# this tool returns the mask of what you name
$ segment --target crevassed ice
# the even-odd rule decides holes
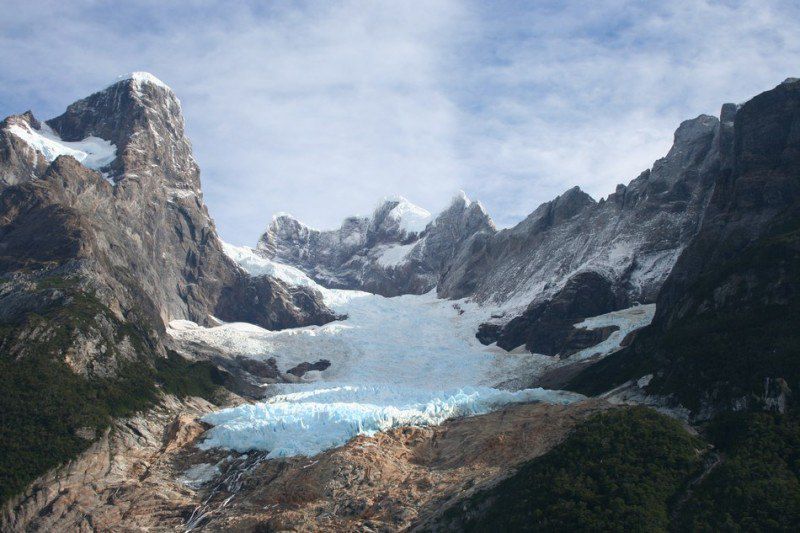
[[[347,442],[350,438],[403,425],[439,424],[447,418],[485,413],[509,403],[534,401],[571,402],[580,396],[564,392],[535,389],[512,392],[495,388],[521,376],[533,376],[564,362],[552,357],[516,351],[511,354],[497,347],[481,345],[474,336],[479,324],[488,320],[497,310],[464,300],[452,301],[437,298],[435,292],[389,298],[360,291],[324,289],[297,269],[268,260],[250,248],[225,245],[225,252],[253,275],[270,274],[292,284],[309,286],[319,290],[329,308],[347,315],[347,319],[326,324],[270,332],[252,324],[231,323],[207,328],[185,321],[172,321],[169,331],[178,341],[201,341],[222,354],[241,355],[258,359],[275,358],[278,369],[284,372],[302,362],[325,358],[332,363],[326,370],[304,376],[305,383],[269,387],[269,392],[279,394],[261,403],[224,410],[207,416],[204,420],[214,425],[202,447],[268,450],[271,457],[302,454],[312,455]],[[628,331],[649,323],[655,306],[641,306],[588,319],[579,326],[591,329],[613,324],[620,328],[605,343],[570,357],[569,361],[615,350]]]
[[[9,127],[9,131],[23,140],[51,162],[61,155],[67,155],[71,156],[88,168],[97,170],[111,163],[116,157],[116,146],[109,141],[97,137],[91,136],[79,141],[72,142],[64,141],[48,126],[42,122],[41,129],[36,130],[26,124],[22,125],[14,123]]]
[[[270,458],[300,455],[312,456],[329,448],[342,445],[357,435],[369,435],[404,425],[436,425],[450,418],[487,413],[509,403],[541,401],[565,405],[584,397],[574,393],[541,389],[527,389],[514,392],[485,387],[467,387],[444,391],[423,390],[406,386],[325,384],[327,385],[285,385],[278,388],[287,391],[294,391],[275,396],[264,402],[227,409],[205,416],[202,420],[215,426],[207,434],[207,439],[200,444],[201,448],[223,447],[243,452],[256,449],[267,451]]]

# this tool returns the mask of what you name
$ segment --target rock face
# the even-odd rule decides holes
[[[496,341],[499,347],[510,350],[524,344],[527,350],[536,353],[567,356],[584,348],[595,345],[607,338],[613,330],[601,329],[591,331],[575,329],[573,325],[588,317],[601,315],[618,308],[614,292],[609,281],[601,275],[594,272],[583,272],[572,277],[563,288],[550,300],[531,306],[520,316],[513,319],[498,331],[496,337],[483,340],[487,344]]]
[[[578,376],[572,386],[582,390],[602,390],[646,374],[655,374],[645,389],[651,394],[665,395],[691,410],[696,418],[708,418],[718,410],[786,405],[786,392],[800,389],[797,355],[800,342],[797,325],[800,309],[797,296],[800,292],[800,81],[790,80],[752,99],[738,109],[730,104],[723,107],[720,141],[721,163],[712,197],[704,216],[701,229],[682,254],[660,293],[653,325],[636,338],[630,347]]]
[[[251,277],[223,253],[222,246],[202,199],[198,169],[184,134],[179,102],[170,89],[151,76],[137,73],[70,106],[62,116],[40,123],[29,112],[0,122],[0,364],[3,368],[0,389],[10,399],[2,405],[2,499],[14,496],[38,475],[77,454],[94,441],[85,427],[105,427],[112,419],[153,404],[172,378],[202,380],[174,368],[198,368],[168,356],[165,325],[173,319],[188,319],[205,325],[221,320],[245,320],[272,329],[323,323],[335,319],[315,290],[293,287],[269,277]],[[32,433],[24,430],[20,421],[41,420],[41,434],[24,441]],[[242,391],[251,390],[249,382],[242,382]]]
[[[314,291],[289,286],[270,278],[250,278],[224,254],[200,190],[199,170],[185,136],[179,100],[168,87],[150,75],[137,73],[73,104],[60,116],[41,124],[29,113],[7,118],[0,126],[0,297],[3,323],[21,325],[29,314],[57,307],[76,295],[89,294],[107,312],[109,323],[130,324],[156,352],[166,321],[185,318],[207,325],[213,315],[223,320],[244,320],[274,329],[307,324],[322,324],[334,318]],[[111,329],[88,323],[89,331],[73,341],[98,345],[110,340]],[[78,362],[74,368],[86,369],[85,362]],[[81,349],[82,358],[92,350]]]
[[[498,232],[480,205],[458,196],[450,207],[418,233],[400,231],[392,212],[409,210],[402,201],[384,202],[371,218],[350,218],[338,230],[323,232],[310,229],[289,216],[276,217],[259,243],[259,251],[269,258],[296,266],[326,286],[365,290],[389,296],[407,293],[423,293],[435,287],[440,298],[469,298],[508,310],[477,332],[480,340],[509,349],[524,344],[531,350],[552,355],[575,351],[598,337],[584,338],[571,325],[588,317],[640,303],[652,303],[681,251],[697,230],[720,165],[720,145],[729,141],[717,118],[703,115],[679,125],[671,151],[627,186],[619,185],[615,193],[598,202],[576,187],[540,207],[515,227]]]
[[[435,288],[440,275],[466,240],[477,233],[494,233],[494,225],[479,203],[469,201],[464,195],[458,195],[449,207],[434,219],[428,212],[401,198],[386,200],[379,205],[371,217],[354,217],[346,219],[340,228],[332,231],[320,231],[309,228],[289,215],[276,216],[258,243],[258,251],[268,258],[300,268],[317,282],[332,288],[358,289],[388,296],[403,294],[421,294]]]
[[[451,298],[471,296],[480,301],[500,303],[517,300],[535,304],[549,299],[564,287],[574,275],[584,272],[594,272],[604,277],[611,285],[619,305],[652,301],[681,250],[696,231],[719,163],[718,142],[720,127],[717,118],[704,115],[681,124],[675,134],[675,142],[669,153],[627,186],[620,185],[608,198],[597,202],[577,187],[542,205],[515,227],[490,235],[477,235],[459,253],[438,287],[439,296]]]
[[[501,316],[494,322],[484,325],[480,333],[482,342],[497,341],[499,346],[510,350],[524,344],[528,350],[549,355],[567,355],[601,340],[596,331],[587,335],[571,326],[588,317],[654,300],[681,251],[697,230],[720,165],[720,144],[726,142],[719,121],[714,117],[704,115],[680,124],[670,153],[626,186],[620,185],[614,194],[598,202],[576,187],[538,208],[517,226],[494,234],[476,234],[457,254],[438,285],[439,296],[455,298],[470,296],[482,302],[512,307],[527,306],[523,314],[512,318]]]

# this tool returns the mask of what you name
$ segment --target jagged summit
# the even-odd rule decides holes
[[[370,217],[347,217],[336,230],[321,231],[310,228],[290,215],[275,216],[257,245],[257,250],[267,258],[301,268],[317,281],[329,287],[367,290],[388,296],[409,293],[424,293],[434,288],[441,271],[461,244],[477,232],[496,232],[493,222],[479,203],[470,201],[463,193],[454,198],[451,205],[434,218],[431,213],[400,196],[382,198]]]
[[[136,72],[123,76],[107,87],[73,103],[60,116],[41,122],[30,112],[7,118],[0,126],[6,134],[5,143],[22,143],[15,146],[16,158],[14,167],[25,166],[27,171],[13,175],[0,169],[0,179],[8,184],[18,183],[23,175],[27,178],[42,177],[47,165],[60,156],[70,156],[88,168],[102,172],[113,185],[129,175],[141,179],[148,175],[163,174],[169,182],[195,191],[199,190],[199,173],[191,153],[191,147],[184,135],[184,124],[179,101],[170,88],[159,79],[147,72]]]

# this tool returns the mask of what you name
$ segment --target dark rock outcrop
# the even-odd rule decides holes
[[[586,318],[603,314],[618,308],[611,282],[595,272],[585,272],[575,276],[550,300],[532,305],[520,316],[513,319],[497,331],[496,343],[500,347],[509,351],[524,344],[528,351],[541,354],[566,356],[603,341],[614,331],[603,328],[595,330],[576,329],[572,327]]]
[[[662,289],[652,326],[637,336],[630,347],[580,374],[571,387],[595,393],[649,373],[655,375],[646,387],[647,393],[666,396],[690,409],[696,418],[706,418],[721,410],[785,404],[786,391],[800,389],[800,329],[796,328],[800,317],[800,137],[800,82],[791,80],[753,98],[738,109],[730,105],[723,106],[723,126],[720,144],[722,165],[700,231],[684,251]],[[776,382],[784,383],[782,401],[771,402]]]
[[[329,360],[323,359],[313,363],[304,362],[288,370],[287,373],[300,377],[304,376],[307,372],[312,371],[323,371],[330,367],[331,364]]]

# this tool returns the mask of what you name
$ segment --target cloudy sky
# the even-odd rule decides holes
[[[450,0],[432,1],[224,2],[98,1],[0,1],[0,116],[32,109],[41,119],[58,115],[69,103],[109,84],[122,72],[149,70],[171,86],[182,101],[188,131],[203,172],[205,198],[225,240],[252,245],[274,212],[289,212],[313,226],[331,229],[349,214],[368,214],[382,196],[400,194],[431,210],[440,209],[460,189],[483,202],[501,227],[515,223],[537,206],[576,184],[597,198],[612,192],[616,184],[629,181],[666,153],[679,121],[702,113],[717,114],[723,101],[739,102],[800,73],[800,7],[796,1],[542,1],[520,2]]]

